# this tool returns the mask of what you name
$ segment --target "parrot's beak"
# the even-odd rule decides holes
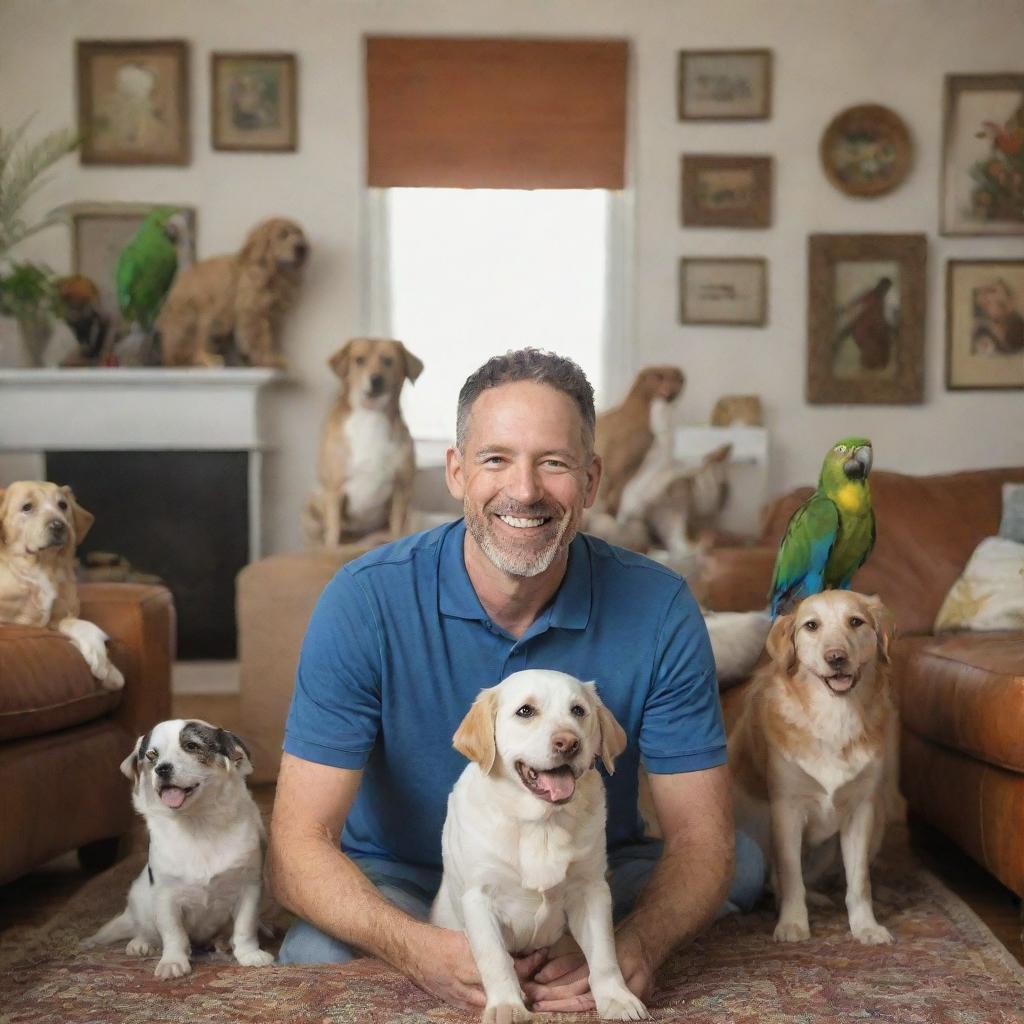
[[[872,467],[873,451],[870,445],[864,445],[855,449],[850,458],[846,460],[843,467],[845,475],[851,480],[864,479],[868,476]]]

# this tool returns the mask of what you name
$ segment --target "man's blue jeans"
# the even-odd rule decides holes
[[[367,858],[353,861],[375,885],[384,898],[412,917],[425,921],[441,881],[441,870]],[[610,885],[613,902],[613,915],[616,922],[629,913],[660,857],[662,846],[661,840],[649,840],[621,848],[609,855]],[[307,922],[299,920],[288,931],[278,957],[280,964],[345,963],[363,954],[359,950],[318,930]],[[765,883],[765,863],[760,849],[755,842],[743,833],[736,832],[736,873],[727,899],[717,916],[752,909],[760,897]]]

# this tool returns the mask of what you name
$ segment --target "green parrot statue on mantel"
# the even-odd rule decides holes
[[[875,542],[876,530],[868,477],[872,466],[873,454],[870,439],[851,437],[837,442],[825,456],[817,489],[793,514],[788,524],[776,558],[769,597],[772,619],[788,611],[805,598],[826,589],[849,589],[853,575],[867,559]]]
[[[158,207],[145,217],[134,236],[122,250],[116,266],[115,279],[118,305],[125,324],[136,325],[131,334],[142,334],[133,347],[141,347],[153,338],[153,326],[177,272],[183,265],[183,257],[191,243],[187,220],[184,214],[173,207]],[[130,336],[118,345],[120,353],[129,347]]]

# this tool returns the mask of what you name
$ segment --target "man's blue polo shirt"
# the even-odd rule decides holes
[[[463,558],[463,520],[389,544],[343,567],[325,589],[313,613],[303,645],[284,743],[286,752],[314,763],[366,771],[342,835],[342,848],[350,854],[441,867],[441,832],[450,791],[467,762],[451,745],[452,736],[479,691],[527,667],[559,670],[597,684],[599,695],[625,730],[629,745],[607,777],[609,848],[638,840],[643,833],[637,807],[639,758],[651,773],[689,772],[725,763],[726,751],[713,659],[703,618],[685,583],[677,574],[636,554],[579,533],[571,543],[566,574],[556,596],[519,640],[489,620],[470,582]]]

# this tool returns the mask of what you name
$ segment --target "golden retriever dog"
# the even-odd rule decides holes
[[[231,339],[240,355],[251,365],[277,367],[287,366],[277,347],[276,333],[280,316],[292,304],[310,248],[300,226],[284,218],[271,218],[252,229],[240,253],[204,259],[178,272],[156,322],[165,366],[223,366],[223,350]]]
[[[94,516],[77,504],[70,487],[39,481],[16,481],[0,491],[0,623],[53,628],[65,635],[80,651],[91,671],[105,689],[116,690],[124,686],[124,677],[108,657],[106,647],[107,636],[99,627],[78,617],[80,608],[73,566],[74,550],[93,524]]]
[[[773,624],[765,646],[771,660],[759,672],[745,694],[743,706],[729,738],[737,826],[758,840],[769,862],[779,913],[774,939],[786,943],[810,938],[805,884],[811,885],[833,866],[838,844],[846,877],[846,903],[852,935],[863,944],[892,943],[892,934],[875,920],[868,867],[879,848],[884,834],[887,775],[895,770],[897,715],[890,688],[890,647],[894,631],[888,611],[877,597],[833,589],[808,598]]]
[[[656,399],[671,403],[680,395],[685,383],[685,376],[677,366],[654,366],[640,371],[622,404],[597,417],[595,447],[603,462],[602,479],[595,508],[616,516],[623,489],[640,467],[654,441],[654,434],[651,428],[651,406]]]
[[[328,364],[342,384],[322,432],[318,465],[319,486],[307,503],[304,520],[307,536],[314,545],[338,546],[383,531],[396,538],[406,530],[415,469],[414,444],[400,411],[400,396],[405,380],[416,381],[424,364],[395,339],[353,338],[331,357]]]
[[[511,955],[552,946],[569,928],[590,966],[590,982],[599,1015],[604,1019],[635,1020],[649,1017],[643,1003],[626,987],[615,953],[610,889],[606,880],[606,804],[604,783],[594,767],[598,756],[610,773],[627,742],[623,729],[599,699],[595,686],[557,671],[529,670],[514,673],[497,686],[482,691],[454,735],[453,746],[471,760],[452,790],[442,836],[443,878],[429,917],[433,924],[466,932],[486,994],[485,1023],[530,1020]]]

